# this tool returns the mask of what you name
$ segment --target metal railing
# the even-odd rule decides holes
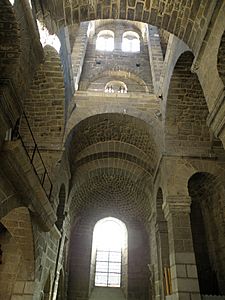
[[[45,192],[45,193],[49,200],[50,200],[52,192],[53,185],[51,181],[50,177],[46,168],[39,149],[29,123],[26,115],[24,111],[21,116],[18,120],[11,134],[11,140],[13,140],[20,139],[23,146],[30,161],[42,187]]]

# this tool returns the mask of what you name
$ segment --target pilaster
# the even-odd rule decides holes
[[[170,266],[172,286],[172,295],[170,299],[177,300],[201,300],[200,296],[198,279],[196,265],[195,256],[193,246],[191,227],[190,220],[190,208],[191,200],[189,196],[185,195],[178,195],[174,196],[168,196],[163,206],[163,208],[168,224],[169,246],[170,258]]]

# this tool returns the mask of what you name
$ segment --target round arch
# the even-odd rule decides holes
[[[183,52],[176,63],[170,82],[166,107],[165,118],[165,150],[170,153],[178,153],[182,155],[194,154],[203,153],[208,154],[210,147],[210,134],[206,122],[208,114],[208,109],[206,101],[199,81],[197,75],[191,72],[191,68],[194,56],[190,51]]]
[[[225,243],[223,238],[224,234],[221,230],[221,226],[224,221],[223,216],[225,212],[225,191],[224,186],[220,180],[215,176],[209,173],[203,172],[198,172],[191,176],[188,182],[188,189],[191,200],[191,224],[193,240],[200,289],[201,295],[225,295],[225,266],[224,259],[225,255],[223,250]]]
[[[198,41],[204,37],[200,26],[202,20],[210,16],[217,3],[209,0],[203,2],[195,0],[190,8],[190,2],[186,2],[186,8],[190,10],[188,18],[183,13],[185,8],[184,5],[179,6],[177,5],[172,5],[168,2],[166,3],[160,0],[159,2],[151,3],[148,1],[141,3],[137,1],[132,2],[120,0],[116,2],[110,1],[106,4],[96,1],[92,1],[84,5],[83,3],[74,7],[71,2],[67,1],[64,6],[58,6],[58,9],[52,7],[51,2],[44,3],[44,8],[49,14],[54,24],[62,25],[66,24],[67,26],[84,21],[99,19],[125,19],[133,21],[139,21],[151,24],[164,29],[174,34],[180,38],[192,48],[197,50],[198,46]],[[184,18],[186,18],[185,27],[180,26],[182,21],[179,17],[182,13]],[[201,14],[200,11],[200,6],[201,8]]]

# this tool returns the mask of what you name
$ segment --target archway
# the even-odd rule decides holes
[[[58,5],[54,6],[52,1],[45,2],[42,7],[44,10],[45,17],[45,21],[52,31],[56,30],[59,25],[70,25],[79,23],[83,21],[87,21],[97,19],[125,19],[133,21],[140,21],[160,27],[174,34],[180,38],[190,46],[190,48],[197,48],[199,39],[202,39],[202,29],[200,26],[205,23],[204,19],[210,17],[215,7],[216,3],[209,0],[205,1],[194,0],[193,2],[185,2],[186,5],[180,5],[176,3],[164,2],[162,0],[153,2],[149,1],[142,2],[138,1],[108,1],[107,2],[93,1],[82,2],[74,6],[73,2],[67,1],[63,5],[62,1],[59,1]],[[37,9],[41,11],[41,7],[37,0],[35,0]],[[183,12],[189,11],[188,15]],[[180,26],[184,24],[186,26]]]
[[[179,58],[175,66],[171,79],[168,94],[165,118],[165,145],[167,153],[174,153],[184,155],[196,155],[203,154],[207,155],[210,147],[210,136],[209,129],[206,124],[206,120],[208,115],[208,110],[205,98],[200,84],[197,75],[191,72],[191,67],[194,56],[190,51],[185,51]]]
[[[24,207],[20,207],[12,210],[4,217],[0,221],[0,241],[2,253],[0,272],[1,281],[0,282],[0,298],[7,300],[18,297],[29,298],[33,296],[34,282],[34,262],[33,239],[30,216],[28,209]]]
[[[201,295],[225,295],[225,254],[223,250],[225,245],[224,238],[224,233],[222,229],[224,222],[224,213],[225,201],[224,203],[225,191],[220,181],[214,176],[208,173],[199,172],[195,174],[189,179],[188,186],[189,194],[192,200],[191,207],[191,223],[194,249],[195,255],[200,289]]]

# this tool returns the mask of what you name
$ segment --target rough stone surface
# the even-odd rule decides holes
[[[0,4],[0,245],[0,298],[8,300],[73,299],[87,300],[90,289],[93,285],[95,261],[91,254],[93,229],[96,222],[108,216],[116,217],[125,222],[128,230],[128,253],[123,259],[128,268],[122,267],[121,289],[128,300],[192,300],[207,299],[206,293],[223,300],[225,292],[224,220],[225,212],[224,192],[225,178],[224,31],[225,27],[224,18],[225,2],[205,0],[151,0],[64,0],[32,1],[32,10],[28,0],[2,0]],[[59,55],[48,43],[43,50],[40,42],[36,18],[61,40],[61,48]],[[96,38],[99,30],[114,30],[115,48],[113,52],[100,52],[95,49]],[[129,29],[140,36],[141,53],[127,53],[121,51],[122,34]],[[128,93],[105,94],[105,84],[111,80],[124,81],[128,88]],[[23,109],[27,115],[34,140],[21,117]],[[47,171],[52,182],[46,183]]]

